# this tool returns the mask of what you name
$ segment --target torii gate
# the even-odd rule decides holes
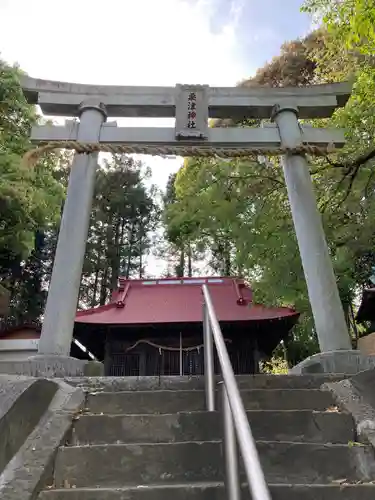
[[[34,143],[47,145],[38,149],[34,156],[57,147],[75,149],[75,153],[61,225],[39,347],[39,354],[67,356],[70,351],[91,210],[98,155],[98,151],[168,155],[233,157],[268,154],[280,154],[297,238],[321,351],[350,350],[351,344],[309,171],[305,153],[326,154],[332,146],[340,149],[345,143],[343,130],[302,127],[298,119],[330,117],[337,107],[344,106],[350,96],[352,86],[348,83],[318,85],[300,88],[215,88],[197,85],[178,85],[174,87],[137,87],[84,85],[22,77],[22,88],[29,103],[38,104],[46,115],[80,117],[80,122],[69,121],[63,126],[44,125],[33,127],[31,138]],[[175,128],[162,128],[118,127],[115,122],[104,123],[108,117],[176,117]],[[208,128],[208,118],[247,118],[272,119],[275,125],[258,128]]]

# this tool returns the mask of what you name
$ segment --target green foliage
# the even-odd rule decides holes
[[[243,81],[239,86],[246,87],[255,87],[260,85],[269,87],[292,86],[304,86],[314,82],[317,63],[314,56],[314,52],[323,42],[321,33],[315,30],[303,39],[286,42],[280,47],[280,54],[276,56],[268,63],[258,69],[254,77]]]
[[[30,147],[29,138],[30,128],[37,118],[32,106],[28,105],[23,96],[18,80],[19,72],[16,68],[10,67],[0,61],[0,211],[1,215],[0,236],[0,254],[3,258],[8,255],[25,259],[33,248],[35,230],[55,220],[58,215],[63,192],[60,185],[56,182],[53,176],[53,163],[46,161],[41,161],[34,169],[23,165],[21,159],[24,152]],[[6,268],[5,263],[2,267]]]
[[[56,156],[40,161],[33,169],[22,164],[22,157],[26,150],[31,147],[29,136],[31,127],[38,119],[34,107],[29,105],[24,98],[19,82],[20,71],[0,60],[0,279],[3,285],[11,291],[11,321],[19,321],[27,319],[30,315],[36,318],[41,312],[40,307],[31,305],[25,298],[27,289],[30,297],[40,289],[40,283],[36,284],[34,278],[27,281],[25,271],[28,266],[28,260],[37,249],[35,235],[55,224],[58,219],[64,192],[63,187],[55,178]]]
[[[10,291],[11,310],[5,321],[9,324],[39,321],[46,301],[46,291],[51,274],[60,221],[68,179],[71,154],[58,155],[52,154],[42,160],[32,169],[22,164],[22,156],[31,145],[29,139],[31,126],[39,120],[33,107],[26,102],[19,84],[20,71],[0,61],[0,280]],[[142,165],[125,156],[116,156],[98,169],[95,197],[91,221],[81,289],[80,305],[93,306],[106,301],[117,284],[118,275],[142,277],[145,265],[144,259],[151,245],[150,235],[158,221],[159,211],[154,187],[147,188],[145,183],[149,175]]]
[[[254,288],[256,301],[271,305],[294,305],[301,313],[300,321],[287,345],[288,360],[292,365],[317,351],[317,344],[309,302],[282,172],[277,160],[264,159],[256,161],[236,160],[230,161],[190,159],[178,173],[175,182],[176,200],[166,208],[165,219],[169,230],[207,250],[212,269],[221,273],[239,274],[250,280]],[[271,86],[302,85],[352,79],[354,83],[353,95],[345,109],[338,111],[331,120],[312,121],[313,126],[346,127],[348,143],[341,155],[327,159],[311,159],[311,173],[338,282],[340,294],[348,322],[356,337],[357,333],[353,319],[353,303],[361,287],[366,284],[375,261],[375,235],[372,222],[375,214],[374,190],[375,186],[374,163],[372,157],[356,161],[372,145],[375,133],[374,70],[369,61],[363,54],[351,53],[333,31],[328,31],[324,26],[304,39],[284,44],[280,55],[258,71],[255,77],[241,84],[245,86],[267,85]],[[256,123],[240,123],[239,126],[254,126]],[[218,121],[215,125],[232,125]]]
[[[0,142],[2,151],[8,151],[20,155],[25,152],[29,144],[29,138],[30,127],[35,123],[37,118],[33,107],[28,105],[24,97],[19,84],[19,77],[21,73],[16,67],[10,67],[0,59]]]
[[[339,168],[331,171],[329,182],[333,182],[335,189],[328,192],[321,205],[324,210],[325,223],[334,231],[333,239],[338,243],[333,248],[339,279],[339,283],[345,302],[349,302],[350,291],[367,283],[374,260],[374,235],[371,222],[375,210],[373,194],[374,187],[373,158],[375,123],[375,60],[373,56],[375,45],[375,0],[343,0],[339,2],[332,0],[306,0],[304,9],[321,17],[325,32],[324,52],[315,53],[317,64],[317,73],[323,82],[337,81],[348,79],[353,80],[353,89],[352,96],[345,108],[338,110],[331,121],[332,125],[346,128],[347,144],[339,161]],[[329,173],[320,179],[325,183]]]
[[[81,287],[80,305],[92,307],[107,302],[112,292],[117,286],[119,276],[126,277],[143,277],[145,264],[144,260],[152,244],[150,236],[157,226],[160,212],[156,199],[155,187],[147,188],[145,183],[149,174],[140,162],[136,162],[130,157],[123,155],[116,155],[98,170],[95,190],[95,194]]]
[[[284,358],[276,357],[272,357],[271,360],[262,363],[261,366],[261,372],[264,373],[278,375],[283,375],[288,374],[288,365]]]
[[[165,194],[163,200],[163,219],[165,231],[163,241],[159,249],[159,256],[167,261],[167,277],[172,276],[181,277],[186,276],[191,277],[193,274],[193,259],[197,260],[201,255],[199,246],[195,245],[190,236],[193,228],[188,226],[190,225],[185,219],[183,224],[180,224],[175,220],[170,211],[174,209],[177,200],[176,185],[176,174],[171,174],[168,180]]]
[[[306,0],[304,10],[319,16],[323,23],[327,25],[337,38],[344,42],[349,49],[355,48],[363,54],[373,55],[375,51],[375,4],[374,0]]]

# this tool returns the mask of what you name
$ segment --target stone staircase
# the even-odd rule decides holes
[[[222,418],[220,412],[206,413],[202,378],[169,378],[165,379],[147,378],[138,379],[108,378],[69,382],[85,387],[88,392],[85,410],[74,423],[73,431],[67,443],[57,453],[54,470],[54,484],[39,495],[39,500],[225,500],[221,435]],[[351,415],[338,412],[329,394],[318,389],[328,376],[238,376],[237,378],[273,500],[368,500],[375,498],[375,486],[368,481],[374,477],[373,450],[355,443],[356,438]],[[249,499],[248,489],[244,488],[243,498]]]

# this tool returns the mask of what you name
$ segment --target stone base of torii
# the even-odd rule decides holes
[[[330,117],[337,107],[344,106],[350,96],[351,89],[348,83],[321,85],[300,88],[214,88],[196,85],[179,85],[175,87],[127,87],[83,85],[42,80],[25,77],[21,83],[26,97],[30,103],[38,104],[46,115],[79,117],[80,121],[68,122],[63,126],[44,125],[33,128],[31,139],[36,144],[66,145],[76,150],[70,176],[40,340],[38,356],[25,362],[14,363],[12,367],[0,365],[0,372],[47,376],[102,375],[102,364],[75,360],[69,357],[90,217],[99,150],[165,154],[235,156],[270,154],[282,154],[281,162],[282,166],[321,353],[311,357],[293,369],[292,373],[320,373],[325,372],[354,373],[375,365],[375,357],[362,356],[358,351],[353,351],[320,216],[317,205],[305,152],[327,152],[331,147],[339,148],[345,144],[343,131],[300,126],[299,119]],[[105,123],[108,117],[176,117],[175,129],[117,127],[117,123]],[[235,118],[270,119],[275,125],[257,128],[208,128],[208,118]]]

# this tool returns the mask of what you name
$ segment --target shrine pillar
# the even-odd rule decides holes
[[[70,352],[83,264],[89,227],[98,158],[98,153],[75,153],[70,174],[67,195],[64,207],[46,306],[39,346],[38,355],[56,355],[69,356]],[[86,143],[98,143],[102,124],[106,119],[106,113],[105,106],[96,99],[86,99],[79,107],[80,119],[77,140]]]
[[[322,222],[318,209],[308,165],[304,155],[287,154],[282,157],[282,165],[303,267],[307,285],[310,302],[321,352],[353,349],[347,327],[330,256],[324,233]],[[282,148],[295,148],[302,145],[302,138],[301,129],[298,119],[298,109],[292,106],[274,106],[273,119],[278,126]]]

